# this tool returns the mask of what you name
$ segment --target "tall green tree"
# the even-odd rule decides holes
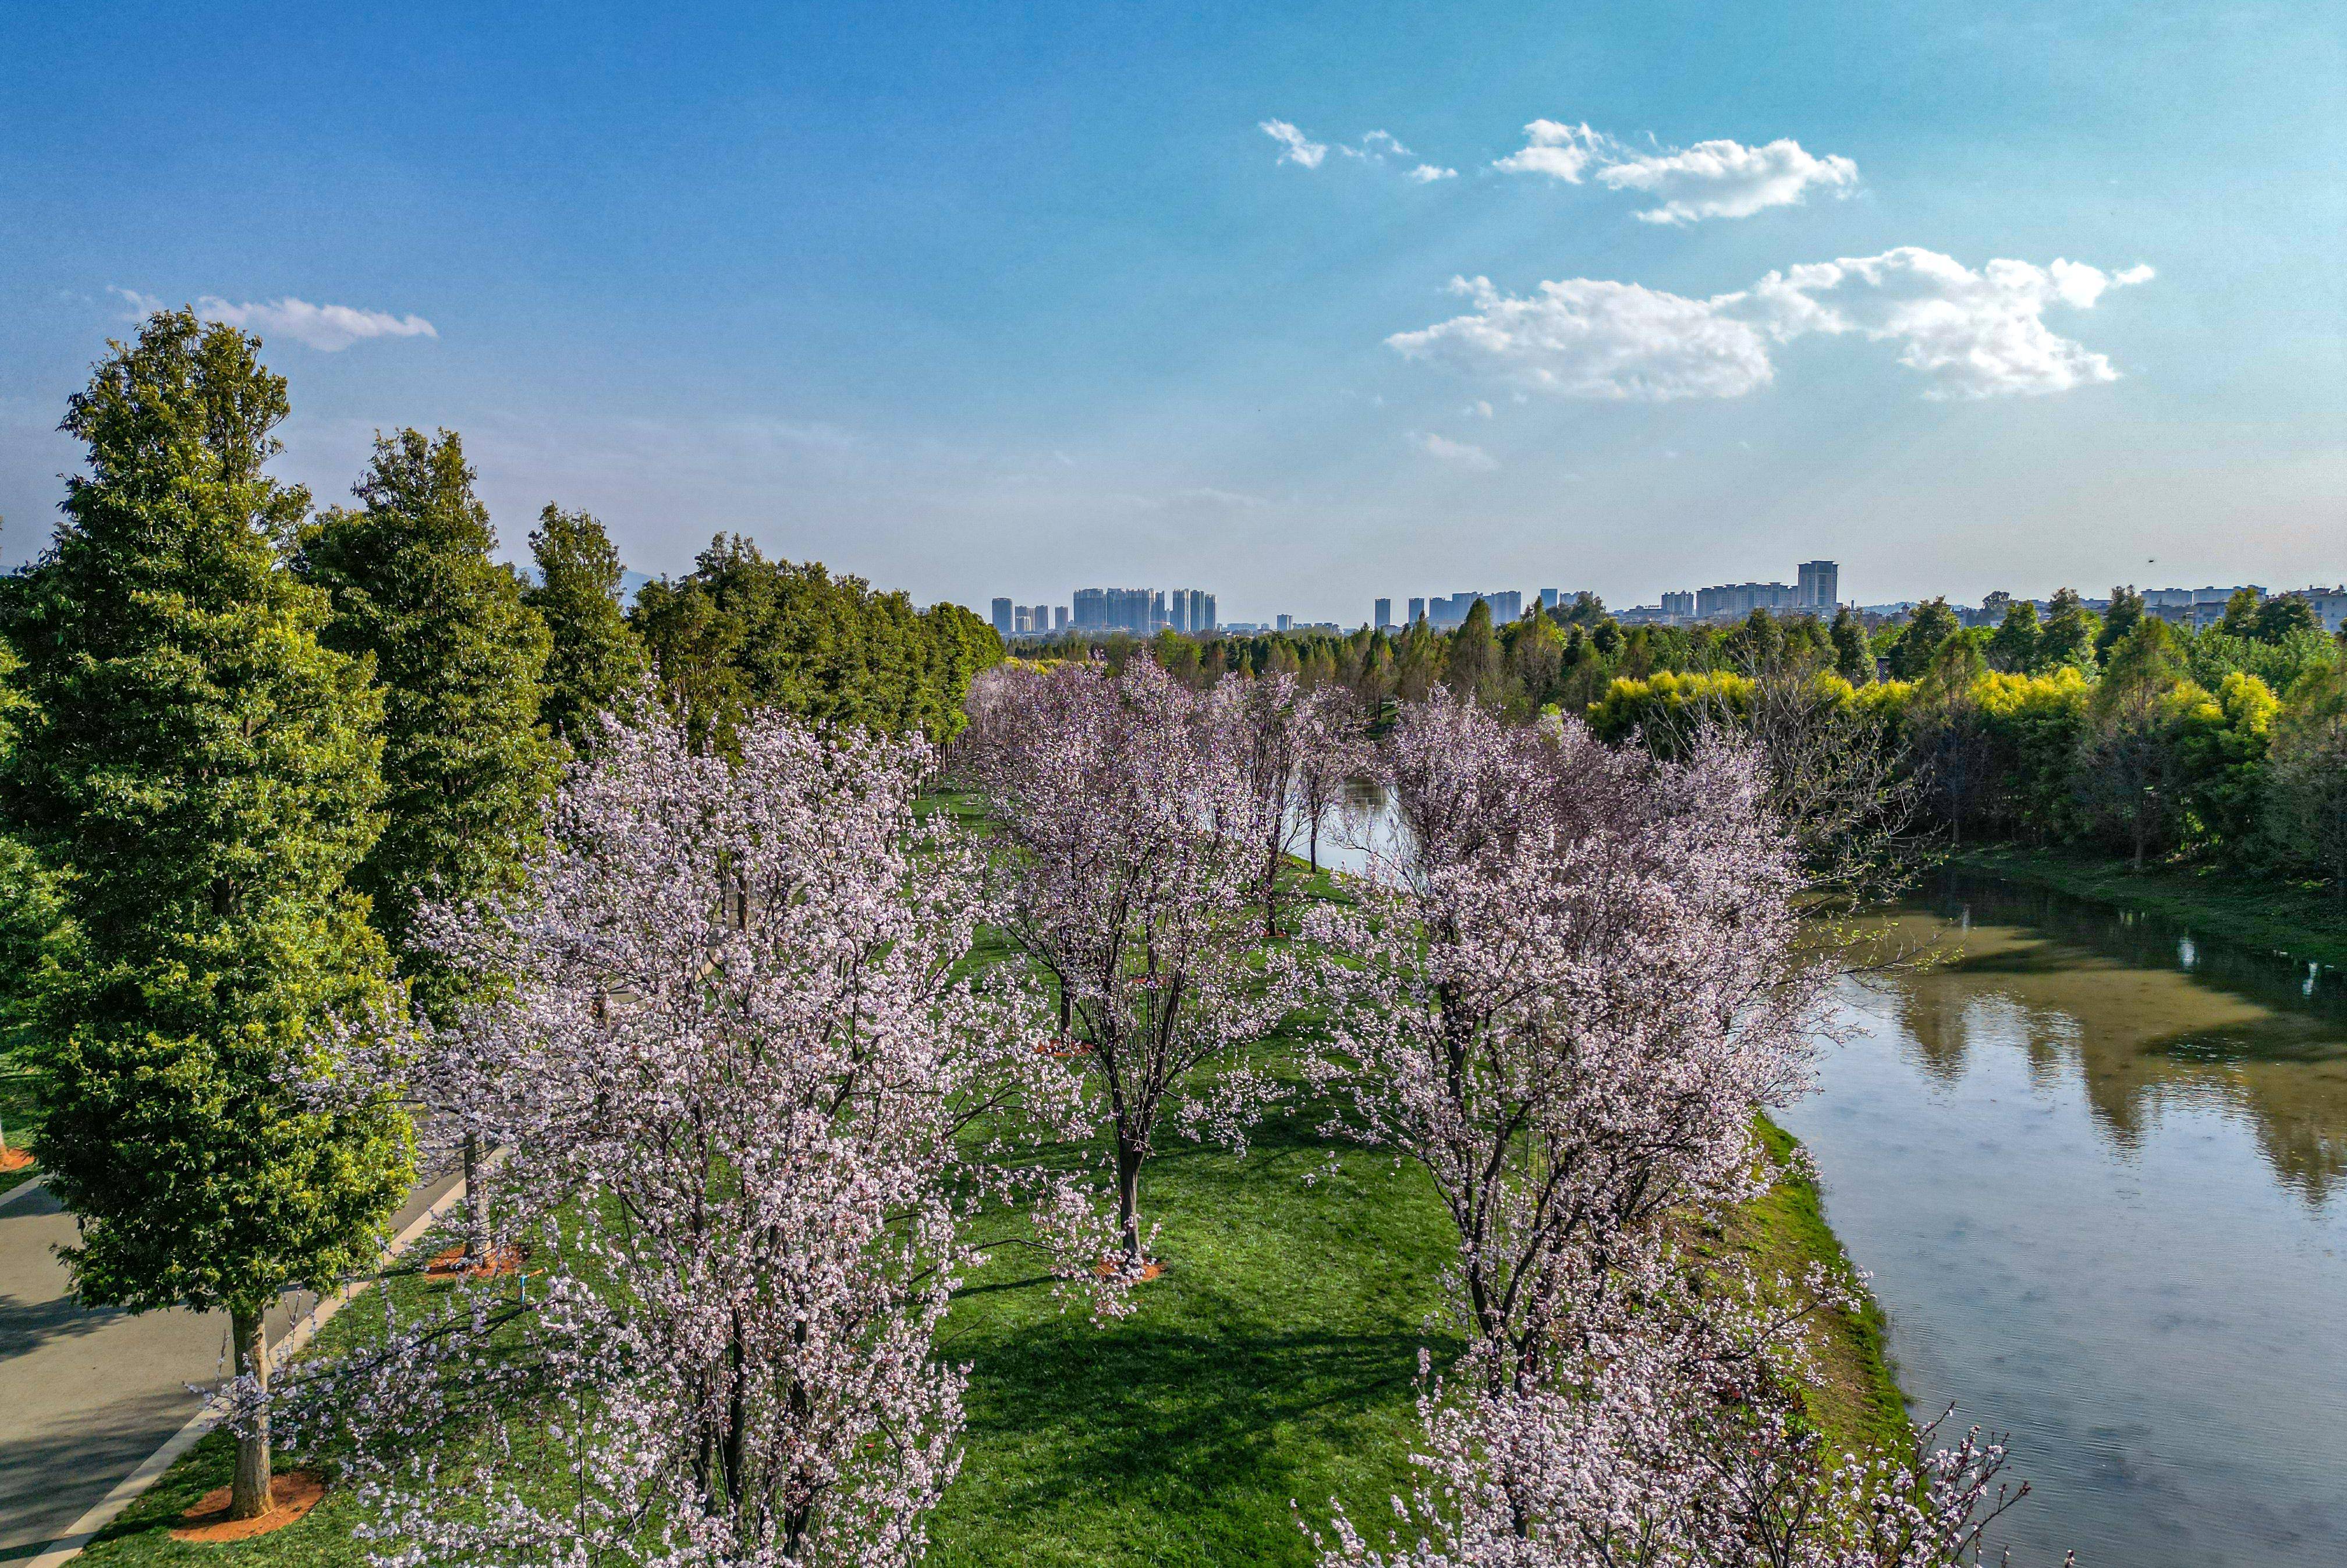
[[[536,838],[541,804],[557,780],[559,752],[538,722],[550,642],[544,621],[523,603],[518,578],[490,558],[497,541],[456,434],[443,430],[436,440],[410,428],[377,439],[371,466],[354,491],[359,506],[327,510],[301,529],[293,565],[300,577],[325,593],[333,610],[321,639],[341,652],[371,659],[384,694],[384,828],[353,876],[402,968],[419,1011],[441,1025],[483,978],[453,974],[417,940],[415,918],[426,900],[463,901],[518,886],[521,858]]]
[[[544,621],[522,601],[518,577],[490,559],[497,541],[456,433],[405,430],[377,439],[370,467],[353,491],[360,505],[324,511],[300,531],[295,569],[327,595],[333,611],[322,637],[332,647],[372,661],[384,692],[385,827],[352,878],[373,899],[374,917],[405,975],[414,1006],[434,1027],[451,1024],[463,1004],[502,979],[456,970],[422,938],[417,917],[427,901],[463,904],[518,887],[523,858],[538,839],[542,804],[558,780],[561,750],[539,723],[550,641]],[[487,1241],[477,1131],[464,1128],[463,1158],[468,1201],[466,1258],[479,1263]]]
[[[1444,671],[1444,682],[1455,696],[1471,696],[1489,704],[1494,700],[1501,671],[1500,654],[1490,606],[1479,597],[1471,607],[1464,621],[1451,636]]]
[[[1909,681],[1920,679],[1929,671],[1943,642],[1963,629],[1959,619],[1942,596],[1914,608],[1905,629],[1888,654],[1892,677]]]
[[[2270,830],[2290,860],[2316,866],[2332,879],[2333,893],[2347,907],[2347,665],[2309,671],[2294,684],[2273,723],[2268,803]]]
[[[1830,630],[1836,673],[1853,685],[1864,684],[1874,677],[1874,662],[1862,621],[1851,606],[1843,605],[1837,611]]]
[[[2172,629],[2164,620],[2140,618],[2134,630],[2115,648],[2089,703],[2077,784],[2086,808],[2129,845],[2135,870],[2143,871],[2148,848],[2161,841],[2177,818],[2187,793],[2186,754],[2180,743],[2183,723],[2207,694],[2190,682]]]
[[[390,1002],[388,954],[345,881],[380,831],[379,706],[364,661],[323,646],[324,598],[284,570],[280,553],[309,498],[262,472],[288,409],[285,383],[260,364],[257,340],[182,312],[158,313],[98,366],[61,426],[87,445],[87,473],[69,479],[65,519],[13,619],[26,704],[0,785],[22,834],[57,878],[69,927],[32,1000],[51,1187],[80,1220],[79,1244],[62,1251],[81,1301],[139,1311],[176,1306],[229,1311],[238,1372],[264,1380],[263,1311],[289,1286],[325,1286],[377,1264],[384,1224],[409,1188],[411,1134],[395,1103],[370,1092],[315,1095],[303,1084],[333,1070],[331,1021],[380,1019]],[[240,1436],[231,1512],[250,1518],[271,1506],[266,1422]]]
[[[2111,591],[2110,604],[2095,636],[2095,651],[2098,661],[2108,661],[2118,645],[2133,633],[2145,618],[2145,602],[2140,593],[2129,588],[2116,585]]]
[[[1984,651],[1990,666],[1998,671],[2012,673],[2024,673],[2037,668],[2042,636],[2037,608],[2034,600],[2018,600],[2009,602],[2002,622],[1990,638]]]
[[[2266,601],[2258,608],[2250,634],[2258,641],[2270,644],[2280,644],[2296,633],[2321,633],[2321,624],[2309,601],[2302,595],[2282,595]]]
[[[2097,623],[2092,613],[2085,609],[2081,596],[2073,589],[2063,588],[2055,594],[2039,640],[2037,670],[2049,670],[2074,667],[2091,672],[2095,663],[2095,643]]]
[[[599,715],[611,711],[647,671],[644,648],[627,621],[620,602],[624,571],[601,522],[584,511],[565,511],[549,502],[528,538],[538,579],[523,591],[523,600],[542,619],[550,638],[550,651],[544,675],[540,719],[551,733],[582,754],[590,743]]]

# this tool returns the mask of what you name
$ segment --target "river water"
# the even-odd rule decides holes
[[[1779,1117],[1811,1150],[1823,1177],[1828,1216],[1886,1309],[1901,1383],[1920,1417],[1956,1404],[1952,1428],[1974,1423],[2013,1433],[2014,1469],[2034,1491],[2004,1522],[2017,1564],[2055,1563],[2072,1547],[2085,1568],[2339,1568],[2347,1562],[2347,994],[2339,972],[2211,942],[2182,928],[2011,885],[1952,877],[1889,922],[1898,938],[1946,954],[1936,968],[1845,988],[1843,1003],[1856,1033],[1820,1059],[1819,1091]]]
[[[2332,1568],[2347,1566],[2347,977],[2106,907],[1978,878],[1950,877],[1882,922],[1895,945],[1936,952],[1934,966],[1845,985],[1840,1000],[1850,1038],[1821,1054],[1817,1092],[1778,1115],[1817,1159],[1830,1221],[1886,1310],[1901,1382],[1919,1419],[1956,1407],[1944,1436],[1974,1423],[2012,1435],[2012,1472],[2034,1490],[2000,1524],[2017,1568],[2056,1563],[2073,1548],[2083,1568]],[[1390,847],[1392,825],[1365,799],[1350,830],[1323,836],[1322,862],[1358,870],[1363,837]]]

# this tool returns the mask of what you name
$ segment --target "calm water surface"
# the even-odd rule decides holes
[[[1952,878],[1884,923],[1892,940],[1942,955],[1936,967],[1843,988],[1852,1037],[1821,1057],[1818,1092],[1779,1118],[1812,1150],[1824,1179],[1828,1215],[1887,1311],[1901,1383],[1920,1417],[1956,1404],[1952,1423],[2012,1432],[2014,1472],[2034,1492],[2004,1521],[2017,1568],[2056,1563],[2070,1548],[2086,1568],[2347,1568],[2347,977],[2106,908],[1985,880]],[[1392,827],[1366,794],[1348,830],[1323,835],[1322,862],[1358,870],[1365,837],[1390,849]]]
[[[2004,885],[1954,879],[1899,914],[1896,935],[1952,955],[1937,968],[1844,990],[1856,1036],[1823,1057],[1819,1092],[1780,1118],[1812,1150],[1824,1177],[1829,1216],[1888,1312],[1901,1383],[1920,1415],[1956,1402],[1955,1421],[2013,1432],[2015,1472],[2033,1480],[2034,1493],[2006,1518],[2016,1563],[2055,1562],[2072,1546],[2086,1568],[2347,1565],[2347,1000],[2339,973],[2219,946],[2170,926]]]

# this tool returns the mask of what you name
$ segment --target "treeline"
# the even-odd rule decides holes
[[[2341,641],[2326,635],[2304,599],[2234,596],[2222,620],[2195,633],[2149,615],[2139,595],[2117,589],[2101,614],[2064,589],[2043,617],[2029,600],[2009,603],[2000,625],[1968,629],[1943,599],[1871,628],[1847,608],[1831,620],[1758,612],[1728,626],[1620,626],[1593,597],[1496,626],[1481,602],[1460,628],[1191,637],[1167,631],[1147,644],[1120,636],[1097,646],[1112,668],[1143,646],[1175,677],[1203,689],[1227,672],[1294,675],[1305,686],[1335,682],[1378,712],[1443,686],[1522,721],[1551,710],[1583,715],[1608,740],[1666,743],[1706,717],[1750,720],[1760,684],[1791,681],[1805,686],[1802,711],[1860,721],[1836,729],[1881,749],[1889,778],[1910,788],[1926,823],[1960,843],[1987,838],[2104,849],[2137,861],[2172,856],[2249,872],[2327,879],[2347,898],[2347,674]]]

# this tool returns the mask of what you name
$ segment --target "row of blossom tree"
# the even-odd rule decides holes
[[[1522,729],[1438,692],[1373,750],[1345,702],[1271,677],[1194,692],[1142,660],[1112,677],[1086,667],[999,671],[979,683],[959,762],[989,809],[988,839],[920,809],[928,749],[759,717],[729,763],[659,723],[617,724],[563,789],[524,889],[490,905],[432,909],[423,924],[452,970],[507,978],[398,1070],[508,1156],[490,1178],[499,1242],[531,1242],[538,1299],[487,1279],[388,1330],[378,1345],[310,1371],[280,1410],[344,1432],[381,1540],[408,1561],[626,1560],[774,1565],[911,1563],[958,1461],[963,1369],[939,1360],[934,1337],[956,1286],[990,1245],[1032,1246],[1108,1320],[1153,1270],[1140,1181],[1163,1126],[1237,1144],[1280,1089],[1263,1055],[1282,1024],[1335,1132],[1422,1165],[1459,1230],[1448,1298],[1471,1347],[1457,1368],[1425,1369],[1423,1481],[1383,1546],[1337,1512],[1325,1559],[1395,1568],[1696,1563],[1918,1568],[1961,1560],[2004,1502],[1995,1444],[1847,1461],[1802,1417],[1807,1312],[1843,1291],[1823,1275],[1789,1286],[1682,1244],[1766,1189],[1774,1169],[1752,1139],[1755,1112],[1799,1091],[1827,973],[1801,954],[1794,909],[1802,875],[1750,750],[1706,740],[1676,762],[1604,746],[1570,721]],[[1316,832],[1338,784],[1366,771],[1383,780],[1400,829],[1342,899],[1292,905],[1284,856]],[[550,1415],[446,1444],[457,1423],[519,1400]],[[1078,1137],[1103,1152],[1094,1173],[1042,1156]],[[981,929],[1006,936],[1021,962],[971,963]]]

